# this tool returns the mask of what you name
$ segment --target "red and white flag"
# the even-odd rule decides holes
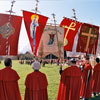
[[[74,43],[74,39],[78,31],[78,30],[81,25],[82,24],[78,22],[67,18],[64,18],[61,23],[60,26],[63,27],[64,27],[64,50],[67,51],[72,51],[73,45]]]
[[[43,31],[48,19],[48,17],[43,16],[32,12],[24,11],[23,12],[24,22],[26,27],[27,33],[30,43],[33,54],[36,56],[38,47],[40,42],[40,41]]]
[[[18,43],[20,31],[22,21],[22,17],[20,16],[11,15],[11,19],[10,23],[8,22],[9,18],[9,15],[7,14],[0,14],[0,55],[5,56],[6,54],[6,48],[7,50],[6,45],[7,45],[6,42],[7,42],[6,39],[8,35],[8,48],[7,52],[8,50],[7,55],[9,55],[16,56],[18,53]],[[9,32],[8,29],[8,25],[9,27]]]
[[[99,34],[99,27],[94,25],[84,23],[83,25],[82,23],[82,27],[81,27],[79,36],[78,41],[77,48],[77,52],[80,52],[92,54],[96,54],[97,47]]]

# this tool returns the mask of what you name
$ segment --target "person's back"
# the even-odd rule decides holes
[[[3,100],[2,96],[3,97],[2,93],[3,91],[2,80],[1,73],[1,69],[0,72],[0,100]]]
[[[12,63],[10,58],[8,58],[5,60],[5,64],[6,68],[2,69],[1,72],[2,86],[3,90],[2,88],[2,94],[1,92],[2,98],[2,100],[21,100],[20,92],[19,89],[18,84],[19,76],[16,71],[11,68],[12,67]]]
[[[47,80],[46,75],[42,73],[39,71],[40,65],[41,64],[37,61],[36,60],[33,64],[33,66],[34,72],[31,73],[27,75],[25,83],[26,89],[25,88],[25,93],[24,100],[48,100],[47,88],[48,84]]]
[[[98,93],[100,92],[100,63],[98,62],[100,62],[99,58],[96,58],[96,60],[97,64],[94,66],[93,79],[93,90],[94,96]]]
[[[58,93],[57,100],[80,100],[80,94],[81,80],[81,70],[76,66],[72,66],[70,67],[69,67],[64,70],[63,71],[61,75],[61,81],[60,79],[59,89]]]

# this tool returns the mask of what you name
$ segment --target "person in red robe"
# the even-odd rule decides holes
[[[86,61],[82,74],[82,82],[80,94],[80,97],[84,99],[82,100],[89,100],[87,99],[91,98],[92,92],[92,84],[93,78],[92,71],[92,67],[90,63],[89,62],[89,57],[86,57]]]
[[[73,60],[71,60],[70,65],[71,63],[70,67],[67,68],[62,71],[61,72],[62,68],[60,65],[61,68],[60,69],[61,77],[59,87],[57,98],[57,100],[80,100],[80,95],[81,81],[81,69],[76,66],[76,62],[73,58]]]
[[[25,85],[26,86],[24,100],[48,100],[48,96],[47,89],[48,84],[47,79],[45,74],[39,71],[40,67],[40,63],[36,60],[33,64],[33,66],[34,72],[28,74],[26,78]]]
[[[6,58],[4,62],[4,63],[6,67],[5,68],[1,70],[1,78],[0,87],[3,87],[1,88],[0,89],[1,92],[0,93],[0,98],[3,98],[1,99],[0,100],[21,100],[21,97],[18,85],[19,76],[16,71],[12,69],[12,60],[10,58]]]
[[[0,72],[0,100],[2,100],[2,88],[3,90],[2,86],[2,82],[1,73],[1,69]]]
[[[3,90],[3,86],[1,74],[1,69],[0,71],[0,100],[4,100],[4,95]]]
[[[97,63],[94,67],[93,78],[93,82],[94,86],[93,84],[93,91],[95,97],[97,93],[98,94],[100,91],[100,63],[98,62],[100,62],[99,58],[96,58],[96,63]]]

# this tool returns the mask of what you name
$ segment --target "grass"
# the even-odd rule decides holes
[[[55,65],[46,64],[46,66],[41,68],[41,70],[40,71],[46,74],[48,81],[48,94],[49,100],[56,100],[58,88],[59,84],[58,86],[60,78],[59,71],[59,67]],[[25,85],[24,87],[24,85],[25,79],[28,73],[31,73],[33,70],[31,65],[23,64],[21,66],[21,63],[20,65],[18,61],[14,60],[13,63],[13,69],[15,69],[19,75],[20,76],[19,85],[20,90],[22,98],[24,100]],[[88,100],[100,100],[100,95],[97,97],[93,97],[90,99]],[[3,61],[2,60],[2,63],[0,65],[0,69],[5,67],[4,66]]]
[[[60,77],[59,72],[59,67],[55,65],[48,64],[47,63],[45,67],[41,67],[40,71],[46,74],[48,82],[48,94],[49,100],[56,100],[58,88],[59,81]],[[33,70],[31,65],[23,64],[22,65],[17,62],[19,61],[13,61],[12,68],[16,70],[20,77],[19,84],[19,86],[22,98],[24,100],[24,95],[25,89],[24,82],[25,84],[25,79],[28,73],[31,73]],[[2,63],[0,65],[0,69],[3,68],[4,68],[4,64],[2,60]]]

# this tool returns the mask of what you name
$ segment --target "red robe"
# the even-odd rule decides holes
[[[82,83],[80,95],[83,99],[83,97],[86,98],[90,98],[92,94],[92,84],[93,80],[92,71],[92,66],[89,64],[85,64],[85,66],[83,70],[82,77]],[[90,71],[90,75],[89,73]]]
[[[81,71],[78,67],[74,66],[70,66],[72,67],[67,68],[62,72],[60,81],[58,93],[57,100],[80,100],[80,94],[81,80]]]
[[[34,71],[36,72],[33,72],[27,75],[25,83],[26,88],[25,91],[25,95],[24,100],[48,100],[47,88],[48,84],[47,79],[45,75],[45,74],[42,73],[38,71]]]
[[[93,84],[94,82],[93,88],[93,92],[97,93],[100,92],[100,64],[96,64],[94,68],[93,77]]]
[[[2,82],[1,71],[0,69],[0,100],[4,100],[1,98],[3,97],[2,94],[3,89]]]
[[[0,92],[1,96],[2,99],[0,99],[1,100],[21,100],[21,97],[19,89],[18,84],[19,77],[16,71],[9,67],[7,67],[3,69],[2,68],[1,73],[2,86],[1,93]]]

